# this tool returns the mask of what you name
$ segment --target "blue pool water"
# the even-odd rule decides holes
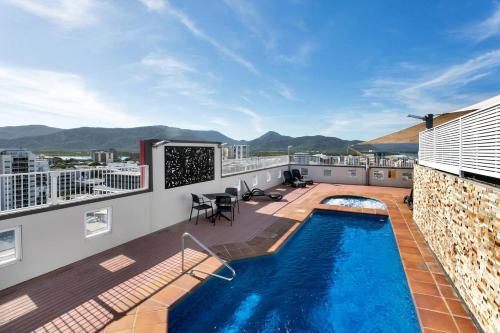
[[[231,262],[238,275],[232,282],[211,278],[194,292],[169,311],[169,332],[357,332],[403,332],[407,333],[420,332],[418,322],[388,218],[378,216],[335,212],[316,211],[276,255]]]
[[[324,199],[321,203],[324,204],[334,205],[341,206],[345,206],[363,208],[386,209],[386,205],[380,201],[368,198],[361,197],[355,196],[350,196],[345,195],[341,196],[335,196]]]

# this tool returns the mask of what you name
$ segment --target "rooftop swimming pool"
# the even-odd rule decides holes
[[[324,204],[342,206],[355,207],[360,208],[364,208],[383,209],[383,210],[387,209],[386,205],[382,202],[377,200],[363,197],[343,195],[341,196],[335,196],[329,197],[325,199],[320,203]]]
[[[169,311],[169,332],[369,332],[421,332],[390,224],[387,217],[372,215],[337,212],[316,211],[294,236],[274,255],[231,262],[238,275],[232,282],[211,278]]]

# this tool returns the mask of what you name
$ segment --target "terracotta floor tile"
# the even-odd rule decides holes
[[[434,277],[437,283],[440,284],[448,285],[450,283],[446,275],[442,274],[433,274]]]
[[[456,299],[458,299],[457,295],[454,290],[451,286],[441,285],[442,284],[438,285],[438,286],[442,294],[445,298]]]
[[[133,314],[135,314],[141,312],[146,312],[158,310],[165,308],[166,304],[157,301],[152,298],[149,298],[142,303],[134,309]]]
[[[163,324],[167,322],[167,310],[165,307],[165,309],[147,312],[139,313],[136,316],[135,323],[134,327],[141,326],[146,326],[150,325]]]
[[[135,316],[133,315],[128,315],[123,317],[118,320],[111,323],[106,329],[106,333],[115,333],[123,331],[123,330],[132,329],[135,320]]]
[[[445,299],[445,300],[448,305],[450,309],[452,314],[456,316],[462,316],[467,317],[469,316],[463,305],[461,301],[452,299]]]
[[[197,279],[189,275],[184,274],[184,275],[179,278],[173,282],[172,281],[172,285],[178,287],[187,291],[191,290],[201,282]]]
[[[440,296],[439,290],[438,289],[435,284],[431,283],[427,283],[415,281],[410,280],[409,282],[410,288],[413,293],[417,293],[422,294],[434,296]]]
[[[423,331],[425,333],[447,333],[443,331],[433,330],[435,329],[424,328]]]
[[[425,263],[426,262],[420,261],[422,262],[416,262],[405,260],[403,260],[403,264],[405,268],[410,269],[421,270],[428,271],[428,269]]]
[[[440,274],[444,274],[444,273],[440,265],[434,262],[431,262],[427,261],[426,263],[430,270],[434,273]]]
[[[418,270],[410,269],[406,269],[406,273],[408,277],[410,280],[423,282],[430,283],[434,283],[434,281],[431,273],[427,271]]]
[[[167,333],[168,330],[166,322],[161,324],[147,325],[138,325],[134,327],[133,333]]]
[[[401,239],[400,241],[399,239],[397,243],[401,246],[412,247],[418,248],[417,247],[417,243],[413,240],[408,240]]]
[[[459,332],[451,316],[443,313],[421,309],[417,309],[421,320],[424,327],[441,331],[452,333],[457,333]]]
[[[421,308],[436,311],[442,312],[448,314],[448,309],[446,305],[444,300],[440,297],[433,296],[415,293],[413,295],[415,302],[418,308]]]
[[[417,247],[399,246],[399,251],[402,253],[407,254],[411,254],[420,255],[420,252],[418,248]]]
[[[170,285],[165,288],[153,296],[152,299],[160,303],[164,304],[168,307],[174,304],[188,292],[185,290],[172,285]]]
[[[455,317],[454,318],[455,320],[459,329],[460,333],[474,333],[478,332],[477,329],[471,320],[467,318]]]

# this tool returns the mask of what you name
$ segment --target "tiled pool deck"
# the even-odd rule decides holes
[[[284,200],[280,202],[259,201],[241,202],[241,213],[237,215],[233,227],[222,221],[213,226],[204,220],[197,226],[192,223],[185,222],[122,245],[35,279],[0,292],[0,332],[122,332],[167,332],[168,309],[207,278],[200,273],[193,276],[180,274],[180,237],[186,230],[198,238],[223,258],[229,260],[271,254],[277,251],[300,226],[314,209],[330,209],[374,214],[389,215],[423,332],[476,332],[474,325],[442,269],[427,246],[417,227],[413,222],[411,212],[401,201],[410,190],[384,187],[319,184],[304,189],[274,188],[284,193]],[[328,206],[319,203],[326,197],[340,194],[359,195],[383,201],[387,206],[387,211]],[[214,272],[222,267],[218,261],[195,248],[190,248],[187,256],[189,268],[196,266],[205,271]]]

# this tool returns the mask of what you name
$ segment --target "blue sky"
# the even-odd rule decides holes
[[[108,1],[102,0],[5,0],[0,3],[0,114],[2,125],[39,124],[66,128],[82,126],[127,127],[158,124],[195,129],[213,129],[237,139],[252,139],[270,130],[293,136],[321,134],[349,139],[370,139],[415,123],[407,114],[440,113],[463,107],[500,93],[500,2],[478,0],[426,1],[386,0],[382,1],[248,0],[199,1],[133,0]]]

